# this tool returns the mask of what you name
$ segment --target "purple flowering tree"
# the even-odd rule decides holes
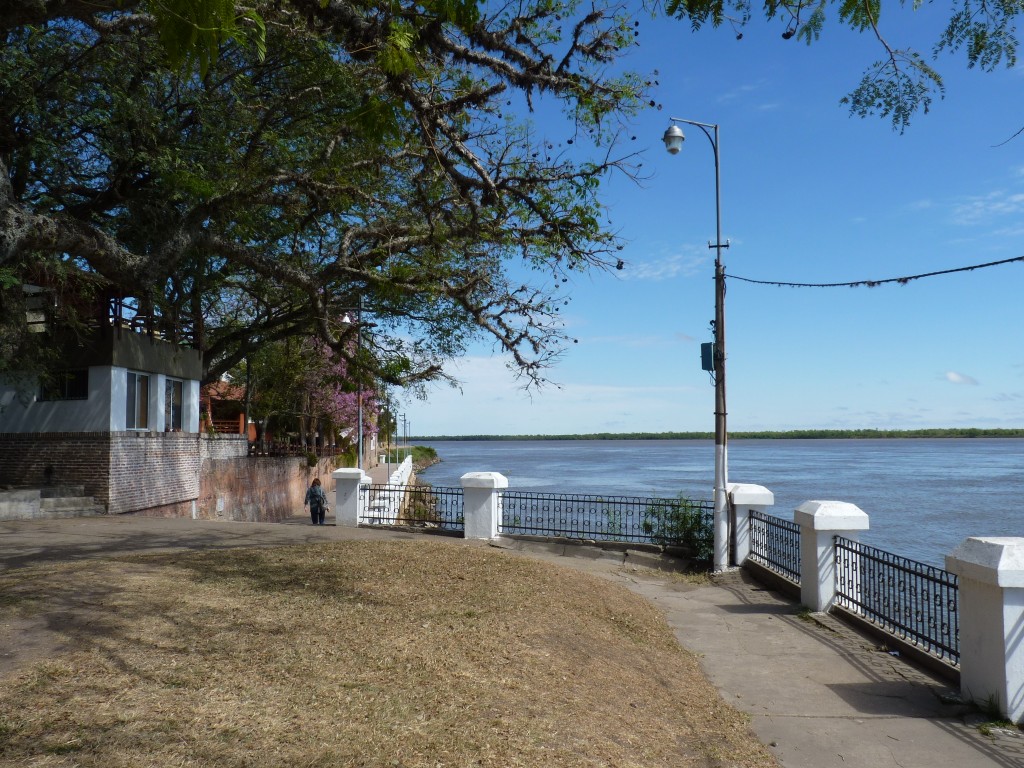
[[[376,388],[365,381],[360,381],[358,372],[352,371],[349,361],[337,354],[325,343],[316,339],[306,339],[302,345],[302,357],[308,362],[299,379],[298,392],[304,402],[302,433],[308,436],[319,434],[320,444],[328,442],[337,446],[339,438],[350,445],[358,444],[359,412],[362,405],[362,424],[364,440],[377,432],[377,415],[379,408],[379,400]]]

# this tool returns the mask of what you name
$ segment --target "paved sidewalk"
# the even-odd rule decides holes
[[[862,768],[951,768],[1024,767],[1024,734],[1015,729],[984,736],[977,726],[986,720],[961,703],[956,688],[892,655],[830,616],[801,617],[799,605],[761,587],[748,576],[737,572],[718,579],[716,585],[692,590],[674,590],[668,584],[639,579],[630,588],[661,607],[681,644],[701,655],[704,671],[729,702],[750,715],[752,728],[760,739],[771,746],[785,768]]]
[[[376,464],[363,471],[370,476],[372,484],[387,484],[390,478],[388,469],[394,470],[398,466],[395,464]]]
[[[622,584],[660,607],[681,644],[700,655],[705,672],[730,703],[750,715],[753,731],[770,746],[784,768],[1024,768],[1024,733],[999,728],[986,737],[976,726],[982,719],[957,702],[949,685],[884,652],[842,624],[824,616],[818,622],[799,616],[797,604],[760,586],[741,573],[729,573],[710,585],[695,586],[670,575],[647,569],[622,567],[621,557],[603,556],[589,548],[543,545],[520,553],[586,571]],[[251,546],[272,546],[343,539],[375,540],[419,538],[417,534],[366,529],[310,526],[299,516],[283,524],[154,519],[126,516],[37,521],[0,522],[0,572],[34,563],[136,552]],[[445,538],[454,545],[481,545]]]
[[[717,576],[711,585],[696,585],[650,569],[613,567],[592,558],[586,547],[546,545],[546,554],[532,554],[617,581],[661,608],[681,645],[700,655],[703,670],[729,703],[750,715],[753,732],[770,748],[785,768],[1024,768],[1024,731],[995,728],[986,736],[978,729],[987,719],[959,701],[958,691],[946,681],[893,656],[834,617],[820,614],[802,615],[799,603],[764,587],[740,570]]]

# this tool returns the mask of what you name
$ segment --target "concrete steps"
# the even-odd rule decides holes
[[[83,487],[64,486],[39,489],[0,490],[0,521],[15,520],[49,519],[101,515],[105,513],[104,509],[93,497],[85,496]]]
[[[85,497],[84,486],[78,485],[57,485],[53,486],[49,486],[39,489],[40,495],[42,499],[52,498],[73,497]]]
[[[39,508],[41,518],[62,518],[97,515],[105,513],[103,507],[98,504],[93,497],[82,496],[53,497],[41,498]]]

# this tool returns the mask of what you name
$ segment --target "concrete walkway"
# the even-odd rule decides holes
[[[771,748],[784,768],[1024,768],[1024,734],[1015,729],[995,729],[987,736],[977,727],[984,719],[961,704],[949,685],[888,654],[831,617],[801,618],[798,604],[763,588],[741,573],[726,574],[710,585],[693,585],[673,575],[643,568],[623,567],[622,557],[602,556],[590,548],[497,544],[522,554],[582,570],[622,584],[661,608],[681,644],[700,655],[705,672],[729,702],[750,715],[752,730]],[[272,546],[340,540],[386,540],[417,538],[417,534],[366,529],[311,526],[299,516],[283,524],[154,519],[126,516],[0,523],[0,572],[38,563],[137,552],[253,546]],[[445,538],[454,545],[481,545]]]

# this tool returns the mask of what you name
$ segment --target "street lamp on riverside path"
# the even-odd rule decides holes
[[[361,358],[363,338],[363,328],[374,328],[376,323],[363,323],[363,299],[360,295],[358,306],[345,310],[341,323],[346,326],[352,325],[353,321],[349,313],[354,312],[358,314],[355,322],[357,326],[357,358]],[[357,427],[358,431],[357,438],[357,468],[363,469],[363,393],[362,374],[360,373],[357,385]]]
[[[715,387],[715,454],[714,477],[714,547],[713,566],[715,571],[726,569],[729,564],[729,522],[727,496],[728,470],[727,443],[725,307],[725,275],[721,257],[723,248],[729,248],[728,240],[723,243],[721,228],[720,157],[719,125],[671,117],[671,124],[664,134],[663,140],[669,153],[675,155],[681,150],[685,136],[678,123],[694,126],[700,129],[710,142],[714,157],[715,179],[716,239],[708,248],[715,250],[715,315],[713,323],[714,343],[712,350],[712,370]]]

